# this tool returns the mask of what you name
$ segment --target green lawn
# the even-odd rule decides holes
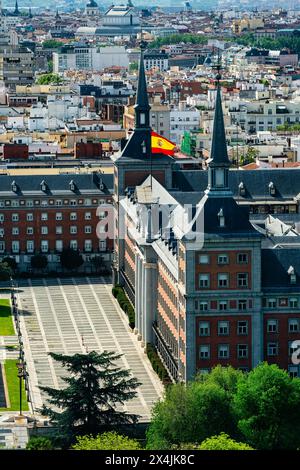
[[[0,336],[8,336],[15,335],[15,333],[11,312],[10,300],[8,299],[0,299]]]
[[[10,402],[10,408],[0,408],[0,412],[3,411],[15,411],[19,410],[19,379],[17,375],[18,370],[16,364],[17,360],[11,359],[13,360],[5,360],[4,368],[5,368],[6,381],[8,389],[9,396]],[[23,379],[22,390],[22,411],[28,411],[29,409],[26,397],[24,381]]]

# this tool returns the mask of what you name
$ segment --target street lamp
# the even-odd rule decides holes
[[[19,416],[22,417],[22,380],[24,377],[24,363],[22,359],[21,350],[20,348],[20,356],[19,361],[16,365],[18,369],[19,387],[19,396],[20,404],[19,411],[20,409]]]

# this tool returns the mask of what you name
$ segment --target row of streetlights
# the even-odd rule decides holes
[[[13,314],[17,333],[18,337],[19,347],[19,358],[16,364],[18,370],[19,386],[19,412],[20,418],[22,415],[22,378],[25,382],[25,389],[27,393],[27,400],[31,401],[29,389],[29,381],[28,379],[29,375],[26,368],[26,363],[24,353],[24,346],[22,338],[22,334],[20,326],[20,316],[16,297],[15,292],[15,288],[18,287],[15,283],[12,276],[10,280],[11,282],[11,301]]]

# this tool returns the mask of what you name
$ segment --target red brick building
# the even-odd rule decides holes
[[[257,180],[243,172],[231,170],[227,154],[220,90],[218,85],[211,153],[207,171],[184,170],[171,157],[161,155],[151,158],[149,109],[142,58],[135,109],[136,126],[115,163],[114,184],[114,203],[117,209],[116,229],[117,235],[114,263],[115,282],[122,284],[135,307],[136,332],[144,348],[148,342],[154,344],[171,378],[184,381],[190,380],[198,371],[207,372],[217,364],[230,365],[243,370],[248,370],[265,360],[285,368],[294,376],[300,376],[300,368],[294,354],[300,339],[300,246],[297,237],[279,237],[279,242],[265,235],[263,229],[250,219],[249,207],[259,201],[265,200],[266,209],[298,195],[300,182],[297,173],[285,173],[285,179],[272,172],[260,173]],[[241,180],[247,189],[243,194],[239,192]],[[276,188],[276,192],[269,193],[270,180]],[[202,179],[206,183],[200,188]]]
[[[70,247],[81,252],[85,261],[84,270],[92,268],[89,262],[93,257],[101,255],[105,261],[109,264],[113,246],[113,240],[106,235],[107,227],[105,221],[112,202],[112,177],[96,173],[73,175],[65,174],[38,176],[13,176],[1,175],[0,204],[0,257],[13,256],[16,260],[20,271],[30,271],[30,262],[33,255],[39,253],[47,255],[48,259],[48,270],[54,270],[59,269],[60,263],[59,255],[64,248]]]

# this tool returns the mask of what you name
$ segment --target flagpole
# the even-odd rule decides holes
[[[152,146],[150,143],[150,184],[151,192],[152,190]],[[151,143],[151,134],[150,136],[150,141]]]

